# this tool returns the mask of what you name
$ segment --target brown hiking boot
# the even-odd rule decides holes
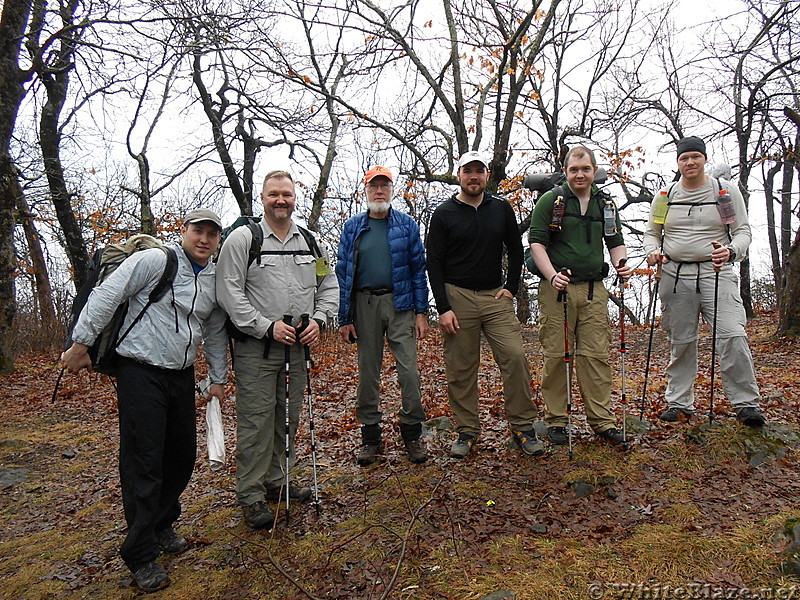
[[[246,521],[251,528],[256,530],[265,529],[270,529],[274,524],[274,517],[263,501],[259,501],[242,507],[244,517]]]
[[[380,450],[380,446],[377,444],[364,444],[359,449],[357,456],[357,461],[360,466],[367,466],[375,462],[378,454]]]
[[[405,442],[405,446],[410,462],[417,464],[425,463],[429,459],[424,446],[418,438],[417,440],[407,441]]]

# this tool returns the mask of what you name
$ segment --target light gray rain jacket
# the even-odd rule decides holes
[[[224,383],[227,378],[227,335],[225,331],[225,312],[217,305],[215,281],[215,264],[211,261],[196,276],[184,250],[179,245],[169,244],[177,253],[178,267],[174,283],[159,301],[152,304],[118,347],[116,353],[140,362],[167,369],[182,370],[195,362],[199,345],[204,341],[204,353],[212,383]],[[93,289],[80,315],[73,332],[73,341],[90,346],[110,321],[117,307],[126,300],[130,300],[127,314],[120,333],[124,333],[146,304],[150,293],[162,275],[166,264],[166,254],[160,249],[154,248],[137,252],[124,261],[101,285]]]

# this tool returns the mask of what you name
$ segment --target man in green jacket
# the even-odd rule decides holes
[[[610,399],[612,383],[608,352],[611,336],[607,306],[609,294],[602,282],[608,270],[604,263],[603,244],[607,247],[618,276],[627,281],[632,271],[624,264],[627,257],[617,212],[610,197],[600,191],[593,183],[597,167],[594,154],[582,145],[568,150],[563,167],[568,182],[556,190],[563,193],[546,192],[537,203],[532,216],[529,238],[532,257],[543,278],[538,290],[539,312],[539,336],[542,347],[544,365],[541,381],[541,391],[545,404],[549,439],[556,444],[567,444],[567,380],[564,365],[564,315],[559,293],[566,292],[569,344],[589,425],[598,436],[612,443],[623,443],[623,434],[616,427]],[[613,231],[606,231],[603,212],[613,209]],[[559,224],[558,214],[560,207],[564,210]]]

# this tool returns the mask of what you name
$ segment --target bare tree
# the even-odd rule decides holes
[[[14,364],[11,348],[11,328],[16,309],[16,300],[14,280],[16,264],[13,242],[16,210],[22,194],[18,172],[11,153],[12,137],[21,103],[25,94],[24,84],[32,75],[29,70],[20,68],[19,61],[22,42],[31,12],[31,0],[21,0],[16,2],[4,2],[0,17],[0,241],[0,321],[0,373],[7,373],[13,370]]]

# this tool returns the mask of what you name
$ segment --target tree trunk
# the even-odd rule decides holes
[[[252,196],[248,197],[243,187],[226,143],[222,120],[228,104],[223,104],[218,110],[214,110],[214,103],[202,77],[203,70],[201,62],[203,54],[199,49],[193,53],[192,74],[193,81],[200,97],[202,106],[211,126],[214,146],[220,158],[229,187],[236,200],[242,215],[253,215]],[[224,94],[220,94],[220,98],[224,101]]]
[[[767,172],[764,176],[765,195],[765,199],[767,222],[767,232],[771,257],[771,269],[773,276],[773,282],[777,297],[777,303],[780,307],[782,286],[781,285],[783,269],[782,265],[785,258],[780,252],[775,229],[775,212],[774,183],[775,177],[781,169],[781,162],[776,162]]]
[[[80,225],[72,208],[70,195],[66,184],[64,172],[60,157],[60,142],[61,136],[58,129],[58,124],[61,107],[66,94],[66,86],[61,90],[56,90],[57,97],[51,97],[48,87],[48,100],[42,110],[40,121],[40,142],[48,184],[57,219],[64,235],[65,248],[73,273],[76,289],[82,285],[88,274],[88,257]]]
[[[140,184],[136,193],[139,199],[140,210],[141,232],[149,235],[156,236],[157,232],[151,206],[150,171],[149,162],[144,152],[134,155],[138,167]]]
[[[27,243],[36,286],[36,295],[38,300],[40,324],[45,331],[55,332],[57,324],[50,279],[39,235],[34,223],[33,215],[21,190],[17,199],[18,215],[18,220],[24,231]],[[54,336],[51,340],[57,347],[57,341]]]
[[[0,374],[10,373],[14,367],[12,352],[12,324],[16,312],[15,279],[16,259],[14,249],[13,235],[15,224],[15,198],[21,193],[16,166],[8,153],[3,151],[0,155],[0,221],[0,288]]]
[[[31,76],[20,70],[18,63],[20,49],[31,8],[31,0],[4,1],[0,21],[0,373],[10,373],[14,367],[12,352],[12,323],[16,312],[15,279],[16,260],[14,250],[13,235],[15,224],[16,201],[21,193],[17,169],[10,154],[10,145],[20,105],[25,93],[24,83]]]
[[[67,96],[69,83],[69,74],[74,65],[72,61],[75,50],[75,41],[64,36],[61,40],[61,49],[58,60],[51,73],[48,66],[42,64],[37,72],[45,88],[47,99],[40,114],[40,144],[48,184],[56,214],[64,236],[66,252],[72,268],[76,289],[82,285],[88,275],[88,256],[80,225],[71,205],[71,201],[60,156],[61,133],[60,128],[60,117]],[[72,15],[61,14],[66,24],[70,24]],[[71,10],[76,10],[76,4],[71,4]]]
[[[784,275],[783,288],[781,294],[782,299],[780,307],[780,315],[777,335],[786,335],[796,337],[800,335],[800,229],[797,234],[784,263]]]
[[[520,284],[519,291],[516,297],[517,301],[517,318],[523,325],[528,323],[531,319],[530,300],[529,288],[523,276],[520,280]]]

